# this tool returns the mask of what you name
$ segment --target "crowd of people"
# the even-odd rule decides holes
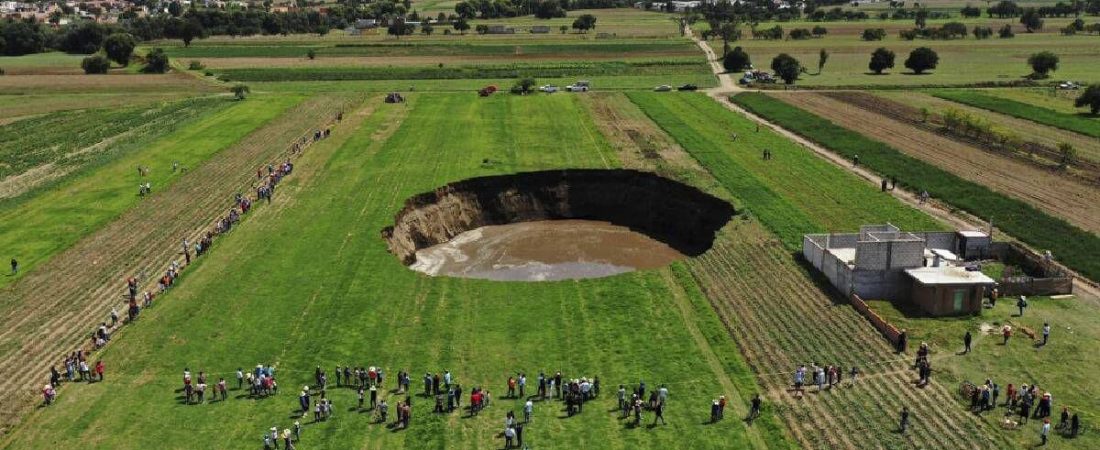
[[[183,265],[179,260],[173,259],[160,277],[156,277],[157,285],[155,289],[139,293],[141,280],[137,275],[126,279],[127,322],[120,322],[117,309],[111,308],[111,324],[101,323],[90,336],[90,350],[81,347],[63,361],[66,368],[65,380],[76,381],[78,375],[80,381],[102,381],[104,368],[102,360],[89,368],[86,356],[88,352],[98,350],[108,343],[113,331],[124,324],[135,321],[143,308],[151,307],[156,296],[169,290],[175,282],[183,268],[192,262],[192,248],[196,257],[205,253],[211,246],[215,237],[229,231],[252,206],[254,200],[238,192],[234,200],[234,205],[227,214],[218,219],[211,230],[207,231],[193,247],[185,237],[182,242]],[[270,202],[276,186],[282,179],[293,171],[293,164],[288,157],[283,163],[266,165],[267,177],[263,175],[263,166],[258,170],[259,178],[256,189],[256,200],[266,199]],[[55,367],[50,367],[50,381],[42,390],[45,405],[52,404],[56,397],[58,388],[63,379]],[[192,386],[188,381],[183,388],[193,394],[187,396],[188,403],[194,396],[201,404],[206,386],[204,381]],[[289,154],[298,155],[310,141],[307,135],[291,143]],[[326,128],[312,132],[313,142],[329,137],[331,130]],[[151,193],[151,183],[141,183],[139,193],[143,196]],[[11,258],[12,275],[18,274],[18,261]],[[149,167],[138,167],[139,177],[148,176]],[[272,383],[271,392],[275,389],[273,378],[266,382]],[[179,169],[178,163],[173,163],[173,172]],[[336,121],[342,120],[342,113],[337,113]],[[225,393],[219,383],[219,394]]]
[[[841,365],[819,365],[815,361],[808,369],[806,365],[800,365],[793,373],[793,392],[799,397],[803,396],[805,387],[807,383],[807,377],[810,377],[809,383],[817,387],[817,392],[833,388],[842,384],[845,370]],[[848,370],[849,376],[849,383],[854,383],[860,372],[859,368],[854,366]]]

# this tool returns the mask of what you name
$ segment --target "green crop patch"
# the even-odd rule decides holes
[[[671,95],[635,92],[628,95],[654,121],[715,176],[732,195],[739,199],[748,212],[758,218],[792,250],[800,249],[804,233],[857,228],[862,224],[888,221],[909,229],[938,229],[943,227],[924,214],[876,191],[849,174],[812,155],[790,141],[735,114],[703,95]],[[766,148],[774,157],[767,161],[761,157]]]
[[[942,90],[933,92],[934,96],[988,110],[1083,134],[1100,138],[1100,118],[1092,117],[1082,114],[1069,114],[1009,99],[991,96],[978,92],[968,91]]]
[[[708,73],[709,69],[705,62],[696,60],[680,60],[673,59],[662,61],[554,63],[427,67],[370,67],[352,68],[330,67],[308,68],[270,68],[222,69],[218,78],[229,81],[333,81],[356,80],[399,80],[470,79],[485,79],[531,77],[554,78],[558,77],[664,75]]]
[[[938,199],[983,218],[992,218],[997,226],[1009,234],[1034,247],[1051,250],[1067,266],[1092,279],[1100,278],[1100,238],[1024,203],[997,193],[984,186],[967,181],[930,164],[902,153],[884,144],[843,128],[813,114],[758,92],[735,95],[731,100],[755,113],[822,145],[850,159],[859,154],[860,163],[879,173],[895,176],[901,184],[915,190],[925,190]]]

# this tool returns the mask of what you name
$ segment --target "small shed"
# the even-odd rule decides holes
[[[937,316],[975,314],[980,312],[986,288],[995,284],[994,280],[978,271],[968,270],[962,267],[949,266],[923,267],[904,270],[912,280],[911,300],[929,315]]]

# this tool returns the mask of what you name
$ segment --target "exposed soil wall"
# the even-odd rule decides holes
[[[452,183],[410,198],[395,219],[395,225],[381,230],[390,250],[405,264],[415,263],[417,250],[446,242],[460,233],[484,226],[543,220],[578,219],[603,221],[626,227],[663,242],[689,256],[700,255],[711,247],[716,232],[731,219],[735,211],[730,204],[692,187],[650,173],[632,170],[568,169],[474,178]]]

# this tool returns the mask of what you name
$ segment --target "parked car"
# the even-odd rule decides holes
[[[698,86],[689,83],[676,88],[680,91],[694,91],[698,90]]]
[[[1078,83],[1071,81],[1066,81],[1059,84],[1057,89],[1066,90],[1077,90],[1081,87]]]
[[[559,88],[556,86],[552,85],[544,85],[539,88],[539,91],[549,93],[559,92]]]
[[[589,89],[589,85],[573,84],[565,87],[566,90],[570,92],[587,92]]]
[[[672,90],[671,86],[667,85],[660,85],[653,89],[658,92],[667,92]]]

